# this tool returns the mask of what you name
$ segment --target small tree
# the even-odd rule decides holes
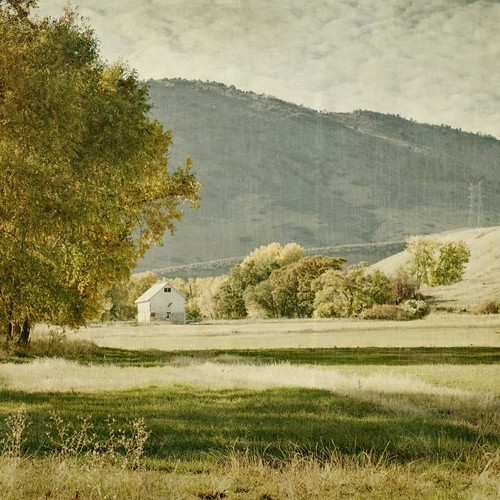
[[[410,257],[405,267],[408,273],[413,279],[418,290],[423,283],[428,284],[431,279],[431,275],[439,252],[440,244],[438,240],[432,238],[412,237],[407,241],[406,250],[410,255]]]
[[[418,294],[417,290],[412,278],[406,273],[400,272],[397,276],[391,279],[391,303],[397,305],[407,300],[417,298]]]
[[[417,290],[423,284],[430,286],[448,285],[458,281],[462,278],[465,266],[469,260],[470,256],[470,251],[466,243],[462,241],[454,242],[442,242],[433,238],[412,237],[408,240],[406,248],[410,255],[409,259],[402,271],[408,273],[413,279]]]
[[[439,254],[432,273],[430,286],[447,285],[460,281],[463,275],[465,266],[468,262],[470,257],[470,251],[466,243],[462,241],[456,242],[448,242],[443,244],[440,249]]]

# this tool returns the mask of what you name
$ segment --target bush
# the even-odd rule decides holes
[[[400,274],[391,280],[391,304],[400,304],[406,300],[414,299],[418,298],[418,294],[417,289],[411,277],[405,274]]]
[[[370,320],[406,321],[422,318],[429,313],[429,308],[426,302],[421,300],[409,300],[400,305],[387,304],[377,305],[363,311],[361,316],[363,319]]]
[[[413,299],[415,300],[408,300],[404,301],[400,308],[408,315],[408,319],[418,319],[423,317],[429,314],[430,309],[427,303],[423,300],[419,300]]]
[[[361,315],[362,318],[368,320],[380,320],[399,321],[403,321],[408,319],[405,313],[399,306],[390,304],[384,304],[380,305],[375,305],[372,307],[363,311]]]
[[[500,313],[500,303],[492,300],[488,300],[479,305],[475,312],[478,314],[496,314]]]

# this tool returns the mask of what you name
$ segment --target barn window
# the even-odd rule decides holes
[[[164,287],[164,292],[169,293],[171,292],[171,287]]]
[[[151,318],[155,318],[156,317],[156,313],[155,312],[151,312],[150,315]]]
[[[170,319],[171,317],[171,312],[166,312],[166,319]]]

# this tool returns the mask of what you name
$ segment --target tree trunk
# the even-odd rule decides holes
[[[26,317],[20,330],[19,336],[17,341],[18,345],[24,346],[24,347],[28,345],[31,328],[30,322],[28,317]]]
[[[12,339],[12,324],[10,321],[6,321],[2,326],[2,331],[1,329],[2,337],[2,347],[6,350],[8,350],[10,344]]]

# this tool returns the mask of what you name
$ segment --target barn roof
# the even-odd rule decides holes
[[[175,290],[180,294],[184,296],[180,291],[167,282],[162,282],[164,283],[158,283],[154,285],[134,301],[136,304],[146,302],[148,301],[166,286],[168,286]]]

